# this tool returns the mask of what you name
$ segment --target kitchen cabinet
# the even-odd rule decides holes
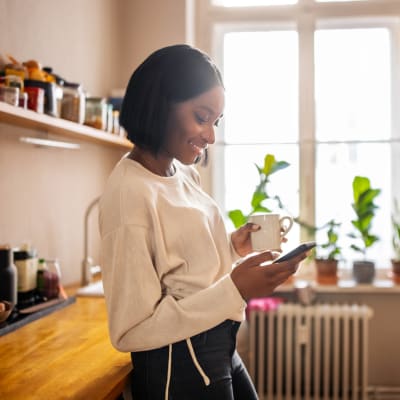
[[[116,399],[123,390],[131,369],[130,353],[120,353],[112,347],[108,334],[106,311],[104,298],[77,297],[76,302],[41,319],[35,321],[15,331],[0,337],[0,398],[12,400],[40,399],[64,399],[85,400],[89,399],[104,400]]]
[[[107,146],[118,147],[122,149],[132,149],[132,143],[125,138],[97,129],[59,118],[57,118],[16,107],[0,101],[0,122],[31,129],[46,133],[64,137],[72,139],[93,142]]]

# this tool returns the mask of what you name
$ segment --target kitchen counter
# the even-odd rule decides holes
[[[111,346],[108,335],[104,298],[78,297],[74,303],[45,317],[31,323],[0,338],[0,399],[14,400],[51,399],[55,400],[62,399],[87,400],[116,399],[123,390],[131,370],[130,353],[120,353]]]

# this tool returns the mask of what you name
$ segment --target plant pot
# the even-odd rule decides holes
[[[316,258],[315,261],[316,272],[317,272],[316,276],[316,280],[319,284],[336,285],[338,281],[338,276],[337,272],[338,268],[338,260],[320,259]]]
[[[354,261],[353,264],[353,277],[356,282],[360,284],[370,284],[373,282],[375,275],[375,266],[374,262],[368,261]]]
[[[391,260],[392,266],[392,277],[393,281],[397,284],[400,284],[400,260],[394,259]]]

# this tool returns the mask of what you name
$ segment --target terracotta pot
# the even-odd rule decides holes
[[[315,263],[317,275],[316,276],[316,281],[320,284],[324,284],[333,285],[337,284],[338,280],[338,276],[337,272],[338,268],[338,260],[319,259],[315,259]]]
[[[370,284],[373,282],[375,275],[375,266],[374,262],[368,261],[354,261],[353,264],[353,277],[356,282],[360,284]]]
[[[397,284],[400,284],[400,260],[394,259],[391,260],[392,266],[392,277],[393,281]]]

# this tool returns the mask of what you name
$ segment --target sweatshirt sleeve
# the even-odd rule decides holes
[[[147,350],[156,348],[185,339],[210,328],[227,319],[242,320],[246,304],[228,273],[212,285],[182,299],[178,300],[169,295],[163,295],[160,279],[155,269],[150,255],[149,242],[146,238],[149,233],[146,228],[135,225],[124,225],[106,235],[102,241],[103,261],[103,283],[108,314],[110,335],[113,346],[118,350],[127,352]]]

